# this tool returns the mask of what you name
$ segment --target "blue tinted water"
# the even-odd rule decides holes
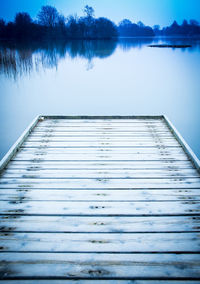
[[[149,39],[122,39],[118,42],[110,41],[75,41],[64,44],[22,45],[4,44],[0,45],[0,58],[4,58],[0,62],[0,159],[4,155],[37,114],[88,115],[153,115],[166,114],[200,159],[200,41],[187,39],[183,40]],[[160,43],[181,43],[192,44],[191,48],[184,49],[160,48],[152,48],[147,46],[153,42]]]

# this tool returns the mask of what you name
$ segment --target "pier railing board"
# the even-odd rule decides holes
[[[7,284],[13,283],[28,284],[39,283],[62,284],[73,283],[82,284],[90,283],[100,284],[107,283],[132,284],[143,284],[164,283],[168,284],[183,283],[191,284],[200,282],[200,162],[170,121],[164,116],[46,116],[42,115],[35,118],[0,163],[0,282]]]

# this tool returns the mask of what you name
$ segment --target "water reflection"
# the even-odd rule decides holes
[[[0,110],[0,121],[4,121],[0,129],[0,159],[34,117],[39,114],[52,114],[75,115],[79,114],[92,115],[117,115],[144,114],[148,115],[161,114],[166,114],[184,137],[194,151],[200,156],[199,144],[200,138],[199,130],[200,114],[199,110],[200,98],[199,72],[200,48],[200,40],[196,39],[166,38],[122,38],[117,41],[85,41],[51,42],[38,44],[34,43],[26,44],[0,43],[0,91],[1,95]],[[162,48],[152,48],[147,45],[158,44],[192,45],[192,47],[184,49]]]
[[[128,51],[133,48],[137,48],[140,49],[145,46],[148,45],[152,44],[155,40],[154,38],[148,37],[146,38],[120,38],[118,42],[118,46],[124,51]]]
[[[83,41],[73,40],[75,41],[63,42],[50,43],[36,44],[20,44],[4,43],[0,45],[0,73],[10,77],[16,78],[23,74],[28,74],[34,69],[38,71],[41,66],[46,69],[47,68],[52,68],[57,67],[60,60],[68,56],[72,59],[79,57],[88,60],[87,67],[88,70],[93,68],[92,58],[100,58],[102,59],[111,56],[115,50],[117,45],[117,41],[105,40],[97,40]]]
[[[45,69],[57,67],[60,60],[69,56],[72,59],[79,57],[87,60],[86,70],[91,70],[94,66],[93,59],[98,58],[103,59],[112,55],[118,47],[124,51],[127,51],[133,48],[141,49],[143,47],[155,43],[182,44],[186,44],[189,39],[173,38],[174,39],[167,38],[163,39],[155,38],[122,38],[117,41],[107,40],[99,40],[81,41],[77,40],[65,42],[34,43],[19,44],[9,43],[1,43],[0,48],[0,74],[4,74],[8,77],[12,77],[16,79],[18,76],[30,74],[34,70],[39,71],[41,67]],[[200,49],[200,40],[194,39],[190,39],[189,41],[192,46],[189,51],[195,50],[196,48]]]

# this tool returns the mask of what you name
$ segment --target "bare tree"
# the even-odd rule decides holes
[[[86,17],[90,18],[94,17],[94,9],[91,7],[87,5],[84,7],[84,13],[86,16]]]
[[[49,27],[54,27],[58,22],[59,18],[59,14],[56,8],[48,5],[47,6],[43,6],[40,11],[37,17],[38,17],[38,21],[41,25]]]

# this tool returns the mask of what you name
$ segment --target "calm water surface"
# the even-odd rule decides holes
[[[62,44],[22,45],[0,44],[0,160],[28,125],[38,114],[85,115],[155,115],[166,114],[200,159],[200,44],[200,40],[178,39],[169,40],[159,39],[122,39],[118,42],[108,41],[75,41]],[[152,48],[147,45],[154,43],[179,43],[192,44],[191,48],[183,49],[161,48]]]

